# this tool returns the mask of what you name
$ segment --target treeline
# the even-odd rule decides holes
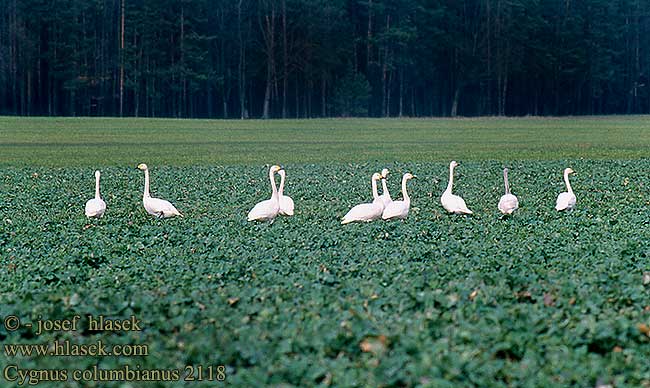
[[[552,115],[650,113],[650,1],[644,0],[183,0],[0,0],[0,115],[65,115],[217,118],[365,116]]]

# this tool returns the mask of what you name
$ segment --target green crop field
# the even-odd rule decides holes
[[[492,119],[239,121],[0,118],[0,343],[0,386],[16,386],[17,370],[68,370],[66,382],[48,382],[46,376],[34,374],[31,381],[46,387],[138,387],[142,386],[409,387],[650,387],[650,117]],[[399,197],[400,175],[410,171],[418,177],[409,183],[411,211],[407,220],[341,226],[339,220],[352,206],[370,200],[370,175],[386,167],[391,171],[388,182],[393,198]],[[146,345],[149,355],[60,357],[49,354],[28,356],[7,354],[7,344],[45,344],[67,340],[74,344]],[[268,224],[246,222],[246,215],[256,202],[269,198],[268,166],[280,162],[288,172],[285,192],[296,202],[296,214]],[[72,370],[123,370],[127,367],[139,371],[178,370],[181,382],[76,381]],[[160,220],[147,215],[142,206],[143,173],[134,167],[144,162],[150,167],[152,195],[173,202],[185,217]],[[476,214],[469,216],[447,215],[440,204],[451,158],[459,161],[453,188]],[[142,331],[89,331],[87,315],[141,320]],[[509,167],[512,192],[520,198],[520,210],[503,219],[497,209],[504,165]],[[102,170],[102,195],[108,206],[103,219],[87,220],[83,204],[94,195],[94,169]],[[566,214],[554,211],[555,199],[564,189],[562,170],[567,166],[577,172],[570,178],[577,197],[576,209]],[[47,320],[68,320],[81,315],[80,330],[40,332],[23,324]],[[225,365],[224,382],[208,381],[207,368]],[[23,323],[16,331],[7,329],[7,316],[16,316]],[[195,377],[201,365],[204,381],[182,382],[189,373]]]

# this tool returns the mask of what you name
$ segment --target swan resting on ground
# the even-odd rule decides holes
[[[382,189],[383,191],[381,196],[379,196],[381,199],[385,208],[389,203],[393,202],[392,201],[387,185],[387,177],[389,173],[389,170],[384,168],[381,173],[382,179],[381,178],[382,185]]]
[[[369,222],[381,218],[384,208],[383,203],[377,192],[377,181],[381,179],[381,175],[378,173],[374,173],[371,178],[371,182],[373,194],[373,203],[365,203],[354,206],[342,219],[341,224],[347,224],[353,222]]]
[[[144,164],[139,164],[137,168],[145,172],[145,184],[143,196],[143,205],[148,214],[161,218],[167,218],[175,216],[184,216],[168,201],[150,197],[150,182],[148,166]]]
[[[95,198],[88,200],[85,206],[85,215],[88,217],[102,217],[106,209],[106,203],[101,199],[100,194],[100,171],[96,170],[95,173],[96,186],[95,189]]]
[[[285,182],[286,174],[285,170],[281,169],[278,173],[280,175],[281,179],[280,185],[278,190],[279,204],[280,207],[279,212],[280,215],[290,216],[294,216],[294,203],[291,197],[287,196],[283,194]]]
[[[449,168],[450,172],[449,182],[447,188],[444,192],[441,197],[441,203],[444,208],[450,213],[461,214],[472,214],[473,212],[467,208],[466,204],[462,197],[452,194],[453,178],[454,167],[458,166],[458,163],[456,161],[452,161]]]
[[[273,221],[279,213],[280,209],[279,196],[274,177],[275,174],[283,169],[277,165],[272,165],[269,170],[269,179],[271,184],[272,194],[270,199],[259,202],[250,210],[247,217],[248,221]]]
[[[575,206],[576,202],[576,196],[575,196],[569,181],[569,174],[574,173],[574,171],[570,168],[566,168],[564,171],[564,181],[567,188],[567,192],[563,192],[558,195],[555,208],[557,211],[570,210]]]
[[[518,199],[516,196],[510,193],[510,188],[508,180],[508,169],[504,167],[504,175],[505,193],[500,199],[498,204],[498,208],[503,214],[508,215],[512,214],[519,206]]]
[[[382,216],[383,220],[396,219],[405,219],[408,215],[410,207],[410,198],[407,192],[407,181],[416,177],[409,173],[403,174],[402,183],[402,187],[403,201],[393,201],[388,204],[384,210]]]

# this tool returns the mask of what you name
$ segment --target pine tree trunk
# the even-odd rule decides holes
[[[240,118],[243,119],[247,118],[245,102],[246,102],[246,86],[245,73],[246,53],[244,44],[243,40],[242,27],[242,6],[243,0],[239,0],[238,5],[237,11],[238,17],[238,28],[239,50],[238,79],[238,88],[240,107]]]
[[[181,88],[181,94],[179,97],[178,117],[184,117],[186,107],[187,91],[187,85],[185,72],[184,51],[184,31],[185,27],[184,12],[183,2],[181,0],[180,30],[180,39],[179,43],[180,47],[180,58],[179,60],[181,72],[180,76]]]
[[[453,99],[452,106],[450,114],[451,117],[457,117],[459,100],[460,96],[461,89],[460,85],[456,87]]]
[[[403,117],[403,102],[404,98],[403,93],[404,95],[403,76],[403,67],[400,67],[399,72],[399,108],[398,117]]]
[[[286,0],[282,0],[282,11],[283,45],[283,77],[282,100],[282,119],[287,118],[287,99],[288,77],[288,62],[287,27]]]
[[[266,85],[263,106],[263,111],[262,118],[267,120],[270,116],[270,111],[271,95],[274,77],[275,40],[275,9],[274,2],[270,1],[271,9],[270,15],[268,14],[264,15],[264,24],[262,28],[265,43],[267,68],[266,77]]]
[[[321,82],[321,117],[325,117],[327,116],[326,103],[326,84],[327,86],[326,80],[326,76],[325,72],[323,72]]]
[[[372,0],[368,0],[368,20],[367,37],[366,70],[368,73],[369,69],[371,60],[371,51],[372,29]]]
[[[123,117],[123,110],[124,88],[124,46],[125,24],[125,0],[121,0],[121,6],[120,29],[120,74],[119,97],[119,113],[120,117]]]

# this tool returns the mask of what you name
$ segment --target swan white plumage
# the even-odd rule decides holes
[[[467,208],[466,204],[462,197],[452,194],[453,178],[454,167],[458,166],[458,163],[456,161],[452,161],[449,168],[450,172],[449,182],[447,188],[444,192],[441,197],[441,203],[444,208],[451,213],[462,214],[472,214],[473,212]]]
[[[505,193],[500,199],[498,205],[498,209],[504,214],[508,215],[513,213],[519,207],[518,199],[515,195],[511,194],[508,179],[508,169],[504,167],[504,175]]]
[[[567,192],[563,192],[558,195],[555,208],[557,211],[570,210],[575,206],[576,202],[576,196],[575,196],[569,181],[569,174],[574,173],[574,171],[570,168],[566,168],[564,171],[564,181],[567,188]]]
[[[354,206],[342,219],[341,224],[346,224],[357,221],[364,222],[369,222],[381,218],[384,207],[383,203],[377,192],[377,181],[381,179],[381,175],[375,172],[372,176],[371,181],[373,196],[373,203],[366,203]]]
[[[389,170],[384,168],[381,173],[382,178],[381,181],[382,185],[382,189],[383,191],[381,196],[380,196],[385,208],[389,203],[393,202],[392,201],[387,185],[387,177],[389,173]]]
[[[410,198],[407,192],[407,181],[416,177],[409,173],[403,174],[402,183],[402,188],[403,200],[401,201],[396,200],[389,203],[384,210],[382,216],[383,220],[396,219],[405,219],[408,215],[410,207]]]
[[[272,165],[269,170],[269,179],[271,183],[272,194],[270,199],[257,203],[250,211],[247,217],[249,221],[273,221],[279,213],[280,209],[279,197],[275,182],[274,175],[282,169],[279,165]]]
[[[280,174],[281,180],[280,185],[278,190],[279,204],[280,208],[279,210],[279,214],[287,216],[291,216],[294,215],[294,203],[291,197],[287,196],[283,194],[284,188],[285,183],[286,173],[284,169],[278,171],[279,176]]]
[[[97,170],[95,173],[95,178],[96,182],[95,189],[95,198],[88,200],[85,206],[85,215],[88,217],[102,217],[106,209],[106,204],[100,196],[100,179],[101,173]]]
[[[175,216],[184,216],[168,201],[157,198],[152,198],[150,195],[150,182],[148,166],[142,162],[137,168],[145,172],[145,185],[143,195],[143,205],[148,214],[161,218],[167,218]]]

